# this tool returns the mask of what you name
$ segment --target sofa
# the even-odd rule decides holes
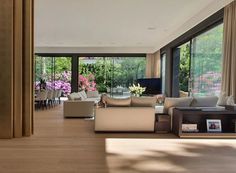
[[[174,98],[165,98],[164,107],[163,105],[163,110],[162,114],[166,114],[166,115],[170,116],[171,120],[171,127],[172,129],[173,120],[173,116],[174,116],[173,112],[174,108],[178,107],[183,108],[192,108],[209,109],[213,110],[215,109],[219,110],[224,110],[225,108],[225,107],[218,105],[218,97],[216,96],[206,96],[202,97],[192,97]]]
[[[68,96],[68,100],[63,102],[63,113],[64,117],[93,117],[94,115],[94,107],[100,100],[100,96],[97,91],[88,91],[87,93],[84,91],[83,91],[76,93],[72,93]]]
[[[95,131],[98,132],[135,132],[154,132],[155,116],[155,111],[156,97],[134,97],[122,99],[116,99],[108,97],[104,100],[105,107],[97,107],[95,111]]]

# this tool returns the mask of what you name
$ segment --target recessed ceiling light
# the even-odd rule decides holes
[[[149,27],[146,29],[151,30],[156,30],[156,27]]]

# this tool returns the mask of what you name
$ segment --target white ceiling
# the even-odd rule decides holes
[[[35,49],[36,53],[65,53],[69,52],[76,53],[151,53],[156,51],[194,26],[232,1],[233,0],[35,0]]]

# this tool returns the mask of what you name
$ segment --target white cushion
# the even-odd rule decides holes
[[[79,97],[80,95],[81,100],[84,100],[84,98],[82,94],[80,93],[82,92],[78,92]]]
[[[97,104],[100,100],[99,98],[88,98],[84,100],[87,101],[95,101],[93,102]]]
[[[203,97],[194,97],[192,103],[191,102],[191,107],[216,107],[217,101],[218,101],[218,97],[216,96],[207,96]]]
[[[166,99],[165,97],[164,108],[164,113],[168,113],[168,109],[171,107],[189,107],[193,99],[194,98],[189,97],[183,98],[171,98],[167,97]]]
[[[99,97],[99,95],[98,91],[87,91],[87,96],[88,98],[92,98]]]
[[[228,96],[227,96],[225,92],[222,92],[219,97],[217,104],[217,105],[222,106],[226,105],[227,103]]]
[[[86,100],[87,96],[87,95],[85,91],[84,90],[80,92],[82,94],[83,98],[85,98]]]
[[[232,95],[228,97],[226,104],[229,105],[234,105],[234,99],[233,95]]]
[[[86,91],[80,91],[79,94],[81,96],[82,100],[85,100],[87,97],[86,93],[84,92]]]
[[[73,92],[75,93],[71,93],[68,97],[69,100],[80,100],[81,99],[81,95],[80,97],[79,93]]]

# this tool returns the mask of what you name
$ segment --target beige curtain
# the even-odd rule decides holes
[[[223,63],[222,83],[222,91],[227,93],[225,94],[229,95],[233,95],[235,99],[236,97],[236,1],[233,1],[232,3],[225,7],[224,12],[224,44]]]
[[[160,63],[160,51],[158,51],[152,54],[147,54],[146,59],[146,78],[159,78],[160,76],[160,68],[161,70]]]
[[[3,73],[0,76],[0,110],[1,114],[0,119],[0,138],[8,138],[30,136],[33,132],[33,58],[33,0],[1,0],[0,9],[0,26],[1,30],[0,35],[0,68]]]

